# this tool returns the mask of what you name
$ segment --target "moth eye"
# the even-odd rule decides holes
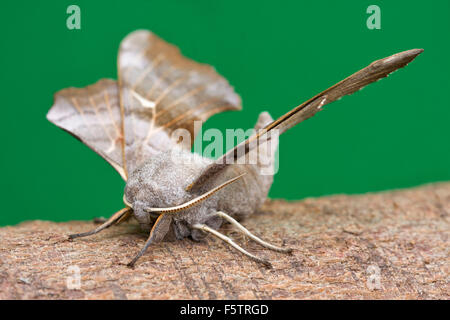
[[[214,229],[218,229],[221,225],[223,221],[219,216],[215,215],[209,217],[208,218],[205,222],[205,224]]]

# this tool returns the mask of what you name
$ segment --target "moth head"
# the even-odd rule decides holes
[[[202,194],[191,199],[179,205],[168,207],[160,208],[145,206],[139,200],[134,203],[128,200],[125,192],[123,199],[126,206],[133,210],[134,216],[139,222],[141,226],[144,230],[150,230],[150,237],[155,241],[160,241],[164,239],[171,239],[183,237],[190,235],[197,240],[199,240],[206,235],[194,227],[197,224],[204,224],[212,227],[215,229],[219,227],[221,223],[221,218],[212,214],[211,210],[206,205],[199,208],[194,207],[199,205],[223,188],[239,179],[245,175],[244,173],[219,185]],[[183,211],[192,208],[193,206],[195,209],[195,215],[179,215]],[[174,224],[173,228],[169,227]]]
[[[175,214],[183,210],[188,209],[197,205],[209,198],[223,188],[243,177],[246,173],[245,172],[219,185],[200,195],[195,197],[190,200],[183,203],[182,204],[169,207],[161,208],[148,207],[144,208],[144,211],[150,214],[155,214],[159,215],[164,214]],[[125,193],[123,198],[124,204],[133,210],[133,204],[127,200]]]

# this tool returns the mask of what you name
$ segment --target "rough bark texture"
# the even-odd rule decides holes
[[[128,222],[91,237],[65,241],[65,235],[94,228],[93,222],[79,222],[57,223],[42,221],[34,221],[0,229],[0,299],[260,299],[449,299],[449,241],[450,183],[430,185],[408,190],[353,196],[342,195],[292,202],[278,200],[268,201],[260,214],[243,222],[250,230],[264,238],[279,243],[284,239],[286,245],[295,249],[292,255],[271,252],[244,238],[228,225],[220,229],[251,251],[272,261],[274,268],[269,269],[248,259],[215,238],[209,237],[204,242],[196,243],[188,239],[176,242],[154,245],[132,270],[124,266],[144,244],[146,237],[134,222]],[[80,269],[81,285],[80,289],[70,289],[71,278],[76,267]]]

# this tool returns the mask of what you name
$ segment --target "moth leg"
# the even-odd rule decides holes
[[[126,265],[129,267],[133,267],[139,258],[145,253],[149,246],[153,243],[162,241],[164,237],[167,233],[169,229],[173,217],[169,214],[161,214],[157,219],[150,232],[150,234],[144,246],[141,250],[135,257],[135,258]]]
[[[102,224],[106,222],[107,220],[106,218],[102,217],[95,217],[97,218],[93,218],[92,221],[95,224]]]
[[[116,222],[115,221],[115,225],[118,225],[122,223],[123,222],[128,221],[131,216],[131,211],[132,210],[128,211]],[[101,217],[97,218],[94,218],[93,221],[96,224],[102,224],[109,220],[108,219]]]
[[[120,217],[117,221],[116,223],[115,221],[115,225],[117,225],[121,224],[121,223],[129,220],[132,216],[132,210],[127,211],[122,217]]]
[[[258,257],[248,252],[234,242],[233,240],[217,231],[211,228],[204,224],[194,224],[192,227],[199,230],[212,234],[218,238],[226,242],[236,249],[242,253],[255,261],[263,264],[267,267],[272,269],[272,266],[270,262],[264,259]]]
[[[69,239],[75,239],[73,238],[83,237],[95,234],[109,227],[117,222],[124,216],[128,214],[131,210],[131,208],[127,207],[122,209],[114,214],[104,223],[93,230],[84,233],[74,234],[69,235]]]
[[[254,235],[237,221],[233,218],[224,212],[219,211],[214,214],[215,215],[221,217],[235,226],[244,234],[254,241],[258,243],[262,246],[274,251],[285,253],[291,253],[293,249],[289,248],[285,248],[276,246],[269,243],[259,238]]]

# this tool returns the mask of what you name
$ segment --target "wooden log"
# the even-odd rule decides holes
[[[43,221],[24,222],[16,226],[0,228],[0,299],[449,299],[449,241],[450,183],[439,183],[406,190],[351,196],[341,195],[291,202],[280,200],[268,200],[258,215],[242,222],[248,229],[264,239],[294,248],[293,255],[272,252],[245,238],[228,224],[219,229],[250,251],[273,262],[273,269],[269,269],[246,258],[221,241],[211,237],[198,243],[188,239],[154,245],[132,270],[125,265],[145,243],[147,235],[141,232],[134,221],[115,226],[95,236],[68,241],[65,235],[89,230],[94,226],[93,222],[77,221],[58,223]],[[78,283],[76,276],[78,270],[80,277]]]

